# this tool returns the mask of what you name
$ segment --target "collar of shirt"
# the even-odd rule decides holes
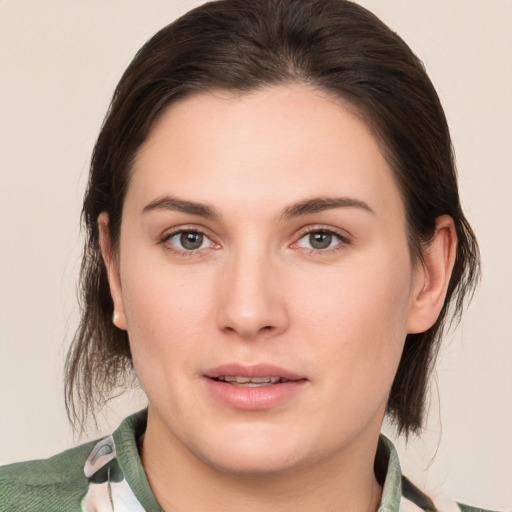
[[[112,435],[101,440],[94,446],[84,466],[84,472],[89,481],[88,491],[82,503],[82,507],[85,512],[92,510],[107,510],[115,512],[125,510],[136,512],[152,511],[163,512],[152,492],[144,472],[140,459],[137,446],[137,440],[145,431],[147,419],[147,410],[143,410],[126,418]],[[382,500],[377,512],[433,512],[437,510],[431,499],[414,486],[408,479],[402,476],[398,455],[395,448],[389,439],[381,434],[375,461],[375,471],[377,478],[383,486]],[[454,502],[455,510],[460,510]]]

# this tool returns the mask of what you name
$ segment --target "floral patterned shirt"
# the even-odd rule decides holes
[[[96,442],[92,442],[64,452],[48,459],[13,464],[0,468],[0,512],[40,512],[163,512],[152,492],[142,467],[137,448],[137,439],[146,429],[147,411],[143,410],[125,419],[114,433]],[[381,435],[375,465],[377,477],[383,481],[383,493],[378,512],[424,512],[428,511],[451,512],[487,512],[482,509],[471,508],[454,502],[436,505],[401,474],[397,453],[391,442]]]

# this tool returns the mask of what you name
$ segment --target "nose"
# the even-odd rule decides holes
[[[252,340],[263,337],[270,337],[287,330],[289,320],[285,300],[285,295],[280,278],[278,265],[267,254],[253,252],[249,254],[236,253],[224,266],[220,280],[217,318],[218,326],[223,332],[236,335],[245,340]]]

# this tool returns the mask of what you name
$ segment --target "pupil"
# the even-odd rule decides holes
[[[180,238],[180,242],[182,246],[186,249],[191,250],[197,249],[201,247],[203,240],[203,235],[200,233],[196,233],[186,232],[181,234]]]
[[[330,246],[332,239],[332,235],[328,233],[317,232],[310,235],[310,242],[311,246],[315,249],[324,249]]]

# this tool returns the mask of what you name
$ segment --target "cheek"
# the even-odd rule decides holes
[[[391,385],[401,354],[407,331],[407,319],[410,301],[411,281],[408,258],[402,256],[397,259],[389,257],[386,262],[382,257],[376,266],[374,258],[357,266],[352,265],[339,269],[326,278],[309,274],[307,282],[296,276],[295,283],[308,292],[300,294],[301,300],[297,317],[301,319],[301,329],[309,340],[317,340],[313,356],[318,358],[319,365],[337,369],[340,378],[359,380],[359,385]]]
[[[153,261],[145,265],[133,252],[133,257],[126,261],[122,271],[123,298],[127,320],[127,327],[136,373],[143,384],[147,373],[151,380],[171,376],[175,373],[163,371],[159,373],[157,369],[191,364],[195,346],[202,342],[211,328],[211,310],[212,306],[211,295],[211,280],[199,270],[192,272],[179,269],[171,272],[169,266]]]
[[[314,376],[325,400],[317,405],[315,414],[318,418],[319,427],[325,439],[340,439],[353,433],[354,429],[362,428],[374,419],[379,426],[384,414],[389,394],[400,359],[406,335],[406,325],[409,291],[409,282],[402,271],[395,270],[386,264],[379,268],[363,266],[358,273],[353,267],[350,272],[326,282],[324,288],[316,288],[303,299],[300,332],[313,348],[309,353],[312,367],[320,370]]]

